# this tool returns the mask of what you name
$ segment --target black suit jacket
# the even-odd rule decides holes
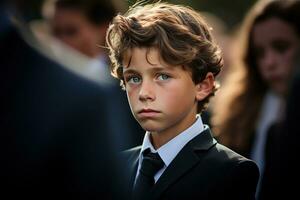
[[[71,73],[30,46],[25,42],[16,28],[11,24],[7,24],[5,31],[0,33],[0,63],[1,69],[0,80],[1,94],[0,115],[0,156],[1,160],[0,169],[0,199],[7,197],[11,199],[23,198],[36,199],[111,199],[114,193],[114,183],[116,179],[110,176],[114,171],[114,153],[111,148],[115,144],[113,132],[107,127],[113,125],[108,115],[110,106],[108,102],[106,89],[95,85]]]
[[[203,199],[207,200],[216,199],[237,199],[242,200],[255,199],[255,194],[259,173],[258,168],[254,162],[243,157],[242,156],[219,144],[213,138],[209,129],[207,129],[188,143],[179,153],[163,173],[153,188],[152,195],[149,199],[170,199],[174,200],[197,199]],[[124,154],[130,176],[128,177],[129,185],[132,188],[135,177],[138,164],[138,158],[141,146],[126,151]]]

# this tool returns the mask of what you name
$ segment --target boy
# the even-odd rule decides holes
[[[259,174],[256,164],[216,142],[213,138],[208,127],[203,124],[201,118],[197,113],[201,113],[216,90],[214,79],[222,67],[222,60],[219,49],[213,40],[208,26],[197,12],[187,7],[159,2],[143,6],[135,6],[129,10],[125,16],[119,15],[115,17],[107,33],[107,42],[112,63],[112,73],[118,77],[126,90],[130,106],[133,114],[141,126],[147,131],[142,146],[131,149],[125,152],[130,176],[129,184],[123,184],[131,187],[133,199],[220,199],[255,199],[254,195]]]

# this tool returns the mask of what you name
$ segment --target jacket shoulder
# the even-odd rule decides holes
[[[135,147],[125,150],[121,152],[121,158],[127,161],[129,161],[129,162],[134,160],[137,159],[141,150],[141,146],[136,146],[138,147]]]
[[[254,161],[243,156],[232,150],[221,144],[217,143],[213,148],[211,154],[215,156],[216,162],[217,162],[223,166],[227,166],[228,170],[230,169],[234,171],[238,171],[243,172],[241,171],[246,171],[250,172],[253,176],[258,177],[259,175],[259,170],[257,165]]]

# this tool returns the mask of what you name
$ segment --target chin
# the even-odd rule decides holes
[[[150,126],[142,126],[142,128],[146,131],[152,132],[156,132],[159,130],[157,128]]]
[[[157,124],[154,123],[156,122],[139,122],[139,123],[144,130],[147,131],[152,132],[156,132],[160,130],[161,130],[161,126],[160,128]]]

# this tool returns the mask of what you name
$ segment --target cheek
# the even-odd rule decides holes
[[[294,48],[290,50],[285,57],[286,57],[285,60],[286,63],[290,63],[289,64],[291,67],[291,69],[294,65],[296,58],[296,56],[298,56],[297,50],[298,49]]]
[[[85,31],[84,29],[79,33],[78,37],[78,41],[79,39],[83,46],[84,44],[87,45],[91,46],[93,42],[95,44],[92,45],[96,45],[94,42],[95,42],[94,37],[95,36],[88,31]]]
[[[84,49],[86,48],[86,44],[84,45],[83,46],[84,42],[83,44],[82,39],[79,33],[77,33],[71,36],[69,36],[68,41],[69,39],[69,44],[70,42],[72,46],[74,46],[79,49]]]
[[[281,73],[286,75],[287,76],[288,76],[292,73],[295,66],[295,60],[297,55],[296,50],[291,50],[288,52],[282,57],[281,62],[281,70],[280,68]],[[289,77],[285,77],[287,78]]]
[[[94,46],[96,46],[99,41],[99,37],[100,38],[98,34],[93,30],[91,29],[89,30],[84,33],[84,37],[86,41],[87,42],[88,42]]]
[[[162,98],[168,103],[164,103],[169,107],[170,106],[172,106],[179,110],[180,108],[185,107],[189,105],[192,105],[195,101],[195,95],[192,91],[192,85],[189,87],[179,87],[183,85],[179,85],[174,87],[168,88],[168,91],[170,92],[164,92],[161,94],[161,98]]]
[[[128,100],[131,106],[133,106],[131,105],[139,99],[137,99],[138,97],[138,91],[136,89],[128,87],[126,87],[126,92]]]

